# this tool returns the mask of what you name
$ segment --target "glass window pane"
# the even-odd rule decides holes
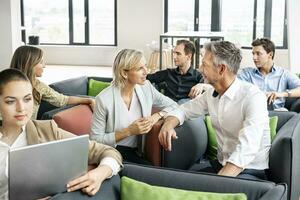
[[[73,42],[76,43],[84,43],[85,41],[85,25],[84,6],[84,0],[74,0],[72,1],[73,3]]]
[[[200,0],[199,3],[199,26],[198,30],[201,31],[209,32],[211,29],[211,7],[212,3],[211,0]]]
[[[194,4],[195,0],[169,0],[168,3],[168,31],[194,31]]]
[[[114,0],[90,0],[89,3],[89,24],[90,40],[90,44],[99,44],[114,45],[115,43],[115,18],[114,20],[115,13],[114,6],[115,8]]]
[[[285,4],[285,0],[273,0],[272,3],[272,15],[271,34],[271,38],[273,42],[274,42],[276,46],[283,46],[283,41],[284,23],[284,18]]]
[[[31,35],[38,35],[40,38],[40,43],[54,43],[69,44],[69,31],[68,0],[38,0],[40,1],[32,0],[24,0],[24,16],[26,32],[27,37]]]
[[[265,0],[257,0],[257,11],[256,28],[256,38],[262,38],[264,35],[264,20],[265,4]]]
[[[222,2],[222,21],[221,26],[222,24],[222,30],[224,33],[225,39],[244,46],[251,46],[252,39],[253,35],[253,24],[254,4],[254,0],[240,1],[242,0],[227,0]]]

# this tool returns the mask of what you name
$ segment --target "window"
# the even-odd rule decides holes
[[[227,0],[223,2],[222,6],[221,29],[224,34],[224,38],[234,43],[238,43],[242,46],[248,46],[252,43],[253,25],[254,0],[241,1],[239,0]]]
[[[170,17],[168,23],[169,21],[169,31],[193,31],[194,29],[194,22],[193,24],[194,16],[194,0],[177,0],[175,1],[169,1],[168,13]],[[189,10],[189,12],[186,11]]]
[[[183,0],[165,0],[165,32],[176,30],[187,31],[223,31],[225,39],[241,45],[242,47],[247,48],[251,47],[251,43],[255,38],[268,37],[274,42],[277,48],[287,48],[286,0],[203,0],[190,0],[183,2]]]
[[[25,43],[30,35],[38,35],[41,44],[53,44],[76,45],[116,45],[116,0],[38,0],[40,1],[32,0],[21,0],[21,22],[23,27],[25,27],[22,31],[22,39]]]
[[[285,0],[273,0],[272,3],[272,14],[271,33],[271,37],[274,43],[280,46],[283,46],[283,39],[282,35],[284,34],[285,14],[285,13],[281,11],[285,8]]]

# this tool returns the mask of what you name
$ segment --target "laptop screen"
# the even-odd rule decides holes
[[[9,153],[9,198],[14,200],[23,199],[35,199],[49,196],[66,191],[66,185],[69,181],[82,175],[87,172],[88,158],[88,143],[89,145],[88,135],[76,137],[39,144],[13,149]]]

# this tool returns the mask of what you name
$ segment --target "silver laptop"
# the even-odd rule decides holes
[[[9,199],[12,200],[30,200],[49,196],[66,191],[66,185],[69,181],[82,175],[87,172],[88,158],[88,135],[55,141],[13,149],[9,153]]]

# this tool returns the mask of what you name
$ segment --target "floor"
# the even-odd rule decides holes
[[[112,68],[110,67],[90,66],[75,66],[55,65],[47,65],[45,69],[44,68],[43,76],[39,79],[43,82],[47,84],[51,84],[51,83],[63,80],[70,78],[73,78],[83,76],[91,76],[108,77],[112,77]]]

